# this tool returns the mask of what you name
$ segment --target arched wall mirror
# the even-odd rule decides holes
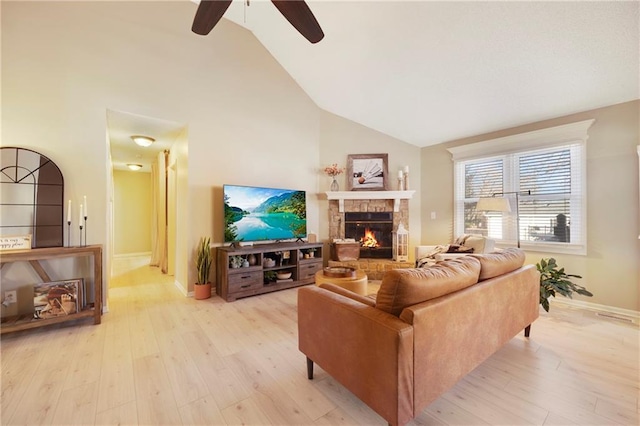
[[[32,150],[14,147],[1,147],[0,152],[0,236],[23,235],[32,234],[32,248],[55,247],[63,246],[64,231],[63,219],[64,180],[60,170],[56,164],[45,156]]]

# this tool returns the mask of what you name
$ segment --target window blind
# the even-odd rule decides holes
[[[511,153],[495,157],[459,161],[455,162],[456,198],[456,233],[483,234],[507,244],[514,244],[519,236],[523,247],[572,247],[575,251],[584,249],[585,239],[584,164],[584,144],[577,143],[550,148]],[[482,212],[475,209],[480,197],[490,197],[495,195],[507,198],[511,207],[511,212]],[[516,210],[519,216],[519,229],[516,229]],[[518,195],[519,202],[516,209],[515,191]]]

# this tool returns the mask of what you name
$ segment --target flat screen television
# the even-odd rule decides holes
[[[306,192],[300,190],[231,185],[225,184],[223,188],[224,206],[224,239],[226,243],[283,240],[307,237],[306,221]]]

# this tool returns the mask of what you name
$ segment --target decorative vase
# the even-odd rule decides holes
[[[207,299],[211,297],[211,283],[208,283],[204,284],[195,284],[194,287],[194,298],[197,300]]]
[[[339,185],[335,177],[332,177],[332,180],[330,188],[331,191],[339,191]]]
[[[257,259],[255,255],[253,254],[249,254],[248,259],[249,265],[252,266],[256,265],[257,263]]]

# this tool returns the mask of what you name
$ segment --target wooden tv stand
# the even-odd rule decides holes
[[[94,324],[100,324],[102,311],[102,245],[92,245],[80,247],[67,247],[39,248],[28,250],[9,251],[0,253],[0,269],[5,263],[18,262],[28,262],[44,283],[53,281],[38,261],[53,259],[73,257],[93,257],[93,275],[94,303],[89,304],[77,313],[45,319],[34,319],[32,313],[15,317],[3,318],[0,327],[1,334],[28,329],[84,318],[92,317]]]
[[[288,242],[239,247],[217,247],[216,284],[216,293],[225,300],[229,302],[234,301],[239,298],[251,296],[314,283],[315,279],[315,273],[323,268],[323,243]],[[230,260],[232,256],[240,256],[244,259],[255,259],[255,264],[246,267],[232,268]],[[273,275],[272,272],[291,272],[291,277],[287,280],[269,280],[269,275]],[[275,265],[269,266],[264,259],[275,259]],[[289,258],[285,258],[284,252],[289,252]]]

